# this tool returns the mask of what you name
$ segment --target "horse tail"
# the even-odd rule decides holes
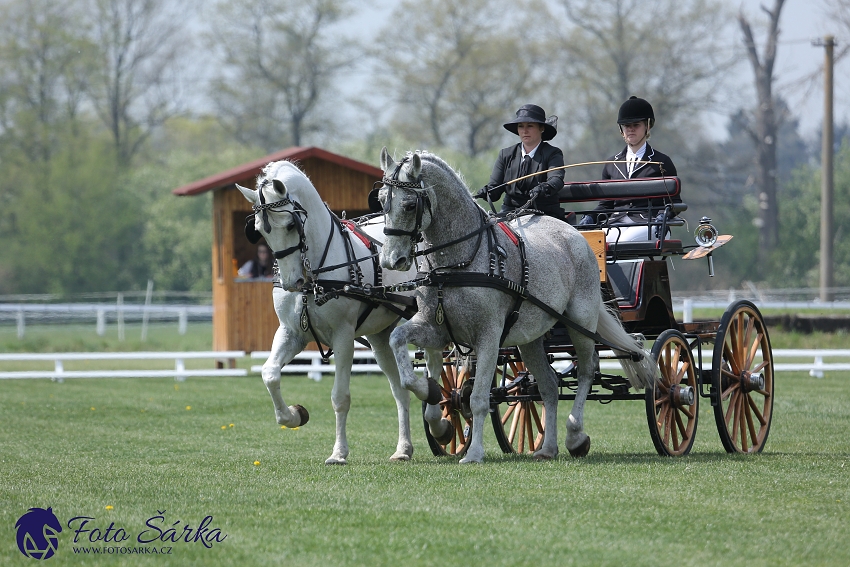
[[[624,355],[628,358],[621,358],[620,362],[624,372],[632,387],[638,390],[653,386],[659,379],[659,370],[649,351],[643,348],[642,336],[638,339],[626,332],[619,319],[604,303],[600,301],[599,317],[597,327],[597,333],[610,343],[619,348],[615,349],[616,355]],[[630,357],[635,353],[643,354],[637,362]]]

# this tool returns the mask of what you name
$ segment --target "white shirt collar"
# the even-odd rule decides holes
[[[627,145],[627,152],[626,157],[628,161],[630,156],[635,156],[635,158],[639,160],[642,159],[646,152],[647,144],[645,141],[642,146],[639,148],[637,152],[632,152],[631,148]]]
[[[527,155],[531,158],[533,158],[537,150],[540,146],[542,143],[542,141],[529,152],[526,152],[521,142],[520,145],[522,153],[522,157],[524,158],[526,154]]]

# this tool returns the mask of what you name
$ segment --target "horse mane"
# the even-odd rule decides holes
[[[299,160],[289,160],[286,159],[270,162],[263,167],[257,180],[258,182],[264,179],[274,179],[285,163],[289,163],[295,166],[297,170],[310,180],[306,173],[303,169]]]
[[[414,153],[419,154],[422,164],[423,172],[428,168],[432,167],[437,169],[445,175],[451,178],[452,181],[461,186],[469,193],[468,185],[462,175],[454,169],[440,157],[425,150],[417,150],[414,152],[407,152],[406,156],[410,156]]]

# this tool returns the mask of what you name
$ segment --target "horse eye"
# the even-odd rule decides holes
[[[291,222],[286,225],[286,229],[289,231],[293,230],[295,227],[296,226],[294,221],[292,222]]]
[[[413,203],[408,203],[403,205],[403,210],[407,212],[411,212],[415,210],[417,204]]]

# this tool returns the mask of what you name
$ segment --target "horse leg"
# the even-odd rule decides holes
[[[443,417],[443,410],[439,403],[427,405],[424,414],[424,419],[428,424],[431,435],[439,442],[443,444],[450,442],[454,435],[454,429],[451,421]],[[443,369],[442,350],[430,349],[426,351],[426,360],[429,377],[436,380],[440,375]]]
[[[276,419],[277,423],[289,427],[295,427],[303,425],[308,421],[309,415],[306,409],[299,405],[287,407],[280,391],[281,368],[288,363],[303,349],[306,344],[302,338],[288,330],[285,326],[280,325],[275,334],[270,355],[262,368],[261,375],[274,404]]]
[[[408,461],[412,457],[413,449],[410,426],[410,393],[402,387],[396,362],[389,347],[389,336],[393,328],[388,326],[386,329],[374,335],[368,337],[378,364],[388,379],[393,396],[397,405],[399,434],[396,452],[390,457],[390,461]]]
[[[413,393],[418,399],[426,401],[430,404],[438,404],[442,397],[439,387],[433,377],[426,378],[416,375],[408,351],[408,344],[414,344],[421,348],[433,350],[442,349],[448,341],[445,337],[441,336],[440,330],[421,320],[419,313],[414,318],[393,330],[390,336],[390,347],[394,354],[402,386]]]
[[[483,434],[485,422],[489,415],[491,381],[495,371],[498,353],[498,335],[494,337],[486,337],[475,345],[475,349],[477,357],[476,376],[470,398],[470,406],[473,416],[472,432],[469,447],[464,457],[459,462],[464,464],[483,462],[484,457]]]
[[[593,340],[578,333],[571,333],[578,360],[578,383],[574,403],[567,421],[565,446],[573,457],[583,457],[588,454],[590,446],[590,438],[583,430],[583,411],[585,402],[591,388],[598,360],[598,356],[595,351],[595,344]]]
[[[541,446],[534,454],[535,460],[550,460],[556,458],[559,452],[557,440],[557,427],[558,387],[557,376],[547,360],[542,338],[519,347],[523,362],[535,378],[545,409],[544,438]]]
[[[334,334],[333,346],[335,365],[335,378],[331,396],[332,406],[335,412],[336,424],[336,438],[332,454],[324,463],[346,465],[349,452],[346,433],[347,416],[351,406],[350,389],[350,375],[353,358],[354,340],[353,333],[342,332],[338,329]],[[341,339],[344,334],[345,340]]]

